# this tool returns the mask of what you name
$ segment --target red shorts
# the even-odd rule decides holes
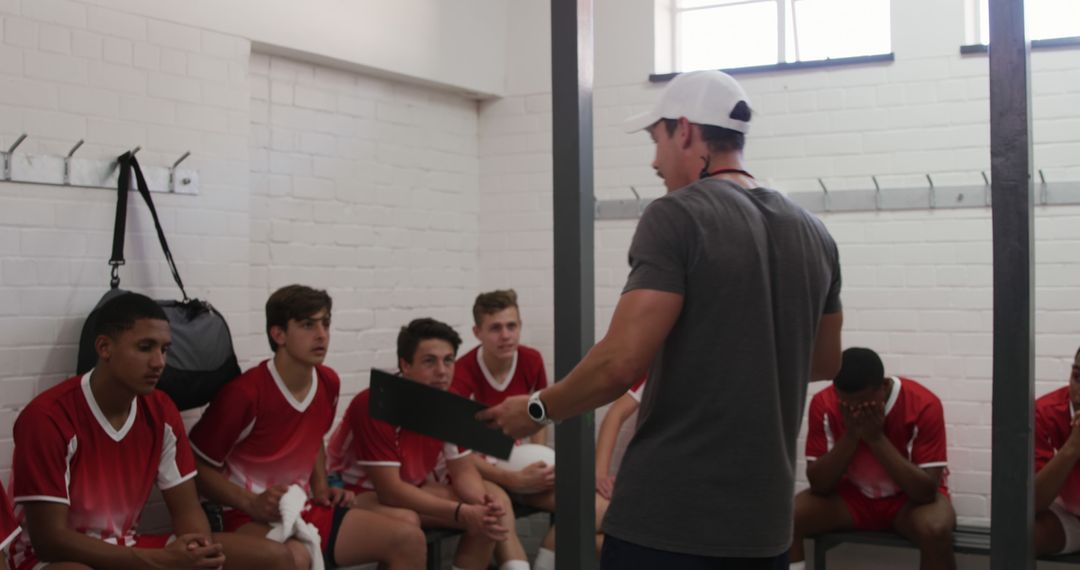
[[[866,496],[853,484],[845,480],[838,485],[838,493],[846,505],[853,522],[853,528],[857,530],[876,531],[892,530],[894,521],[899,511],[908,501],[906,494],[902,493],[888,497],[880,498],[871,498]],[[948,498],[947,488],[941,487],[938,491]]]
[[[335,525],[334,521],[335,507],[317,505],[308,500],[301,514],[303,520],[315,526],[320,535],[322,552],[326,552]],[[222,517],[223,521],[223,531],[228,532],[234,532],[241,527],[253,521],[248,514],[238,509],[228,509],[223,511]]]
[[[40,562],[31,548],[20,552],[16,552],[16,548],[13,544],[9,556],[9,564],[12,570],[33,570],[47,566]],[[134,545],[127,545],[134,548],[153,549],[158,549],[163,548],[173,539],[172,535],[163,534],[159,535],[136,535]]]

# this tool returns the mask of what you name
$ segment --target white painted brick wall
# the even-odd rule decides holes
[[[344,378],[343,403],[366,385],[370,366],[393,368],[396,329],[413,317],[431,315],[468,332],[470,302],[477,289],[478,117],[476,103],[464,97],[250,52],[248,41],[69,1],[0,3],[0,144],[6,147],[23,131],[31,134],[19,152],[63,153],[79,138],[87,139],[79,156],[107,158],[140,144],[143,165],[168,164],[186,150],[194,152],[186,165],[201,172],[199,197],[155,195],[161,219],[189,293],[212,301],[228,318],[241,362],[246,366],[266,357],[262,307],[269,292],[283,284],[301,282],[328,288],[336,299],[335,350],[330,360]],[[11,425],[19,409],[36,394],[72,373],[81,320],[106,289],[114,195],[107,191],[1,184],[0,207],[0,349],[0,478],[10,470]],[[176,296],[143,207],[133,200],[123,286],[163,297]],[[151,527],[163,525],[165,512],[154,502],[144,522]]]

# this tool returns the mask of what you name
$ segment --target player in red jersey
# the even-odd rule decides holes
[[[808,489],[796,495],[794,537],[790,558],[795,564],[804,561],[803,538],[840,529],[892,530],[914,542],[921,550],[920,569],[955,569],[952,534],[957,520],[948,496],[946,438],[942,404],[935,395],[912,379],[885,376],[881,359],[872,349],[851,347],[843,352],[841,369],[831,385],[814,396],[810,405],[806,446]]]
[[[13,500],[22,511],[25,531],[10,548],[13,569],[85,570],[90,568],[127,569],[261,568],[288,569],[286,548],[262,538],[212,533],[195,491],[195,462],[177,408],[164,393],[153,390],[163,370],[171,337],[168,321],[158,304],[140,294],[126,293],[107,301],[97,314],[95,348],[99,359],[91,372],[67,380],[35,397],[18,416],[14,427]],[[136,532],[143,507],[154,485],[160,489],[171,517],[175,538],[165,535],[143,535]]]
[[[502,563],[500,570],[528,569],[524,551],[514,531],[515,524],[509,498],[498,486],[482,479],[469,452],[447,443],[372,418],[368,412],[369,390],[364,390],[350,403],[343,420],[331,438],[329,449],[331,469],[341,473],[348,487],[358,493],[353,506],[371,509],[407,509],[417,513],[425,527],[459,529],[464,531],[453,562],[454,569],[485,570],[497,543],[512,542],[512,556]],[[455,358],[461,339],[449,325],[429,318],[415,319],[400,330],[397,343],[398,365],[402,378],[443,390],[448,390],[454,373]]]
[[[425,539],[415,519],[413,524],[372,512],[350,509],[351,494],[328,486],[323,439],[334,421],[340,384],[337,373],[322,364],[329,348],[332,301],[326,292],[294,284],[275,291],[266,302],[266,331],[274,356],[226,384],[191,431],[191,441],[198,458],[199,489],[205,497],[222,505],[225,530],[264,537],[281,517],[280,502],[290,486],[297,486],[308,499],[300,516],[318,530],[320,542],[318,550],[293,537],[285,541],[297,570],[309,570],[315,556],[322,556],[327,567],[348,566],[379,560],[387,569],[422,568],[426,554]]]
[[[21,530],[13,511],[12,506],[6,493],[0,484],[0,570],[9,570],[4,555]]]
[[[1038,555],[1080,551],[1080,469],[1076,468],[1080,455],[1080,366],[1080,349],[1074,356],[1068,384],[1039,398],[1035,406],[1035,507],[1034,544]]]
[[[459,358],[455,366],[451,392],[472,398],[488,406],[500,404],[509,396],[528,395],[547,387],[548,383],[541,353],[520,343],[522,324],[515,290],[496,290],[478,295],[473,306],[474,327],[473,332],[480,345]],[[482,476],[514,494],[514,499],[523,504],[549,512],[555,511],[555,467],[537,460],[522,469],[514,470],[498,466],[491,459],[478,455],[474,459]],[[543,541],[534,565],[537,570],[554,569],[555,531],[552,525]],[[531,443],[543,445],[547,443],[548,432],[546,427],[529,437]],[[496,548],[497,559],[502,560],[508,555],[504,551],[511,544],[502,544]]]

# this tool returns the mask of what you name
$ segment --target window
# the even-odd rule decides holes
[[[1042,40],[1080,36],[1080,17],[1076,17],[1077,0],[1025,0],[1025,14],[1029,40]],[[968,0],[967,11],[967,43],[972,44],[981,44],[985,45],[989,43],[989,0]]]
[[[659,20],[670,24],[672,70],[725,69],[752,66],[885,54],[891,52],[890,0],[668,0],[659,4],[670,11],[670,16]],[[1059,0],[1063,2],[1073,2],[1077,0]]]

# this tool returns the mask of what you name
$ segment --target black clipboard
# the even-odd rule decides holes
[[[478,402],[376,369],[371,369],[370,381],[369,415],[374,418],[428,436],[488,455],[507,460],[515,443],[513,439],[475,419],[475,415],[487,407]]]

